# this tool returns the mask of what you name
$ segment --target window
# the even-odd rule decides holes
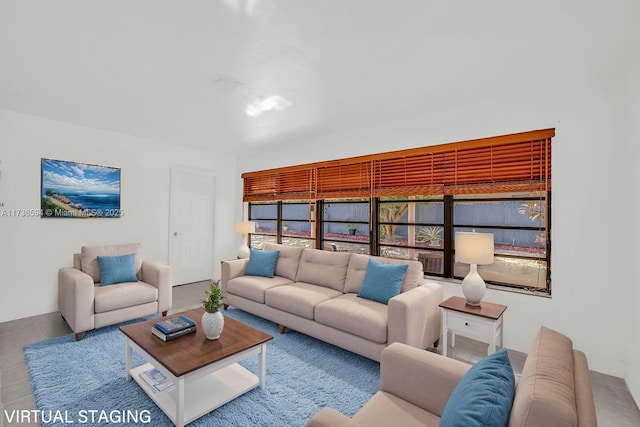
[[[399,197],[383,198],[378,202],[378,240],[379,254],[386,257],[406,259],[416,259],[422,262],[425,274],[431,274],[444,275],[444,209],[443,196],[414,196],[403,198]]]
[[[328,250],[335,251],[352,252],[364,254],[371,254],[370,247],[369,217],[370,207],[369,200],[361,199],[331,199],[319,203],[321,210],[322,248]]]
[[[250,235],[250,247],[259,249],[263,249],[263,242],[278,242],[277,234],[278,226],[278,203],[253,203],[249,205],[249,220],[256,222],[256,231]]]
[[[486,282],[538,291],[547,292],[549,280],[547,244],[547,198],[541,193],[502,193],[493,195],[473,196],[446,196],[442,197],[416,196],[412,198],[400,198],[382,199],[378,202],[379,252],[380,256],[408,259],[416,259],[422,262],[424,274],[461,279],[468,273],[469,265],[455,262],[455,232],[474,231],[494,234],[494,264],[477,266]]]
[[[309,202],[282,202],[281,207],[281,243],[289,245],[305,247],[315,247],[314,240],[310,224],[311,211]]]
[[[252,239],[252,247],[269,238],[282,243],[340,251],[346,251],[421,261],[425,274],[451,278],[463,278],[470,266],[455,262],[455,232],[475,230],[494,234],[495,263],[478,267],[487,282],[550,294],[550,249],[551,139],[555,134],[554,128],[535,131],[370,155],[242,174],[244,185],[244,200],[250,204],[250,218],[257,221],[259,227]],[[269,213],[259,210],[271,205]],[[312,202],[299,202],[305,196]]]
[[[315,234],[311,226],[311,204],[307,201],[295,201],[293,202],[253,203],[249,203],[249,220],[256,222],[256,232],[250,235],[250,247],[261,249],[265,241],[303,247],[315,247]]]
[[[453,199],[453,218],[454,236],[457,231],[475,231],[494,234],[494,264],[477,266],[481,276],[489,283],[512,285],[531,290],[546,290],[550,281],[548,268],[549,260],[547,249],[547,226],[546,221],[548,208],[546,195],[540,193],[536,194],[502,194],[487,197],[471,199],[462,197]],[[469,265],[455,263],[452,276],[461,279],[469,272]]]

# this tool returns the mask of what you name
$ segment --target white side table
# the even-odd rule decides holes
[[[488,343],[488,354],[495,352],[497,346],[503,347],[503,314],[508,306],[486,302],[481,302],[480,306],[470,306],[466,304],[466,299],[459,297],[452,297],[438,305],[442,308],[442,337],[443,349],[442,354],[447,357],[448,343],[448,331],[451,330],[451,345],[455,348],[455,335],[457,334],[484,342]]]

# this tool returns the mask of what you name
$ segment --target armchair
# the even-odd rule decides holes
[[[74,254],[72,267],[60,269],[58,273],[58,304],[61,315],[75,334],[78,341],[82,339],[86,331],[157,313],[166,315],[172,304],[171,270],[169,266],[141,259],[141,243],[107,246],[82,246],[80,254]],[[101,286],[98,256],[117,256],[135,254],[135,274],[138,280]]]

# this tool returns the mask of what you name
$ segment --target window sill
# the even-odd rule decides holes
[[[504,286],[487,283],[487,289],[509,292],[514,293],[539,297],[547,298],[551,299],[552,297],[549,293],[538,291],[533,290],[531,291],[523,289]],[[424,281],[432,281],[446,283],[451,284],[460,285],[462,281],[458,279],[446,278],[435,276],[424,275]]]

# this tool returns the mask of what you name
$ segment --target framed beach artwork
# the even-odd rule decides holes
[[[120,204],[121,176],[121,170],[118,168],[67,161],[41,158],[41,217],[62,218],[105,218],[122,217],[122,212]]]

